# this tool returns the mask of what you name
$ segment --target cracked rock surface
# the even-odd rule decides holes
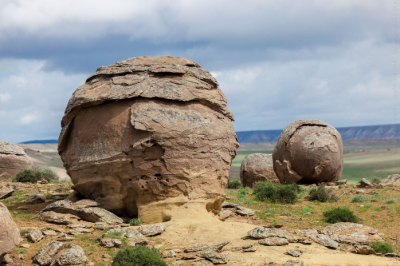
[[[282,132],[272,155],[274,164],[273,165],[275,171],[281,183],[310,183],[333,182],[340,180],[343,167],[343,147],[341,135],[335,128],[328,124],[318,120],[301,120],[290,123]]]
[[[237,152],[238,145],[232,122],[233,116],[227,105],[227,100],[214,77],[195,62],[184,58],[162,56],[160,57],[139,57],[120,61],[112,65],[100,68],[81,86],[74,92],[66,108],[62,123],[58,149],[66,169],[74,184],[73,188],[86,198],[96,201],[102,207],[119,215],[136,216],[145,223],[156,223],[170,220],[173,215],[172,209],[183,205],[190,206],[201,206],[209,211],[218,212],[225,197],[224,191],[228,179],[230,165]]]
[[[0,141],[0,174],[6,173],[10,176],[15,176],[20,170],[29,169],[33,169],[33,162],[29,156],[25,152],[23,148],[13,144],[9,143],[9,141]]]

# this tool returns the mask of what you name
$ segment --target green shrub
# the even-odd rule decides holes
[[[253,190],[253,194],[258,200],[263,201],[269,201],[274,203],[276,202],[290,204],[297,202],[298,196],[301,190],[297,184],[273,184],[267,181],[262,182],[258,182],[254,185]]]
[[[387,201],[384,203],[389,204],[394,204],[396,201],[393,199]]]
[[[381,179],[377,177],[374,177],[370,179],[370,182],[374,184],[380,184],[381,180]]]
[[[377,202],[379,200],[377,198],[373,198],[372,197],[371,202]]]
[[[331,192],[333,192],[332,189],[327,189],[324,184],[320,184],[317,188],[311,188],[311,191],[310,189],[309,194],[306,199],[312,201],[325,202],[329,201],[333,201],[335,202],[339,200],[339,199],[336,195]]]
[[[352,199],[352,202],[360,202],[369,201],[369,198],[362,195],[356,195],[358,196],[354,196]]]
[[[131,219],[129,222],[129,224],[133,226],[137,226],[141,224],[142,224],[141,220],[137,218],[133,218],[135,219]]]
[[[370,246],[376,253],[386,254],[388,253],[392,253],[394,252],[394,248],[389,243],[379,242],[372,242],[371,241]]]
[[[331,210],[324,212],[323,215],[325,217],[325,221],[328,223],[348,222],[358,223],[360,219],[356,216],[354,214],[349,208],[345,207],[338,207]]]
[[[113,231],[115,232],[107,233],[106,237],[113,238],[119,238],[121,236],[122,232],[120,231]]]
[[[113,260],[112,266],[167,266],[167,264],[162,258],[160,251],[154,248],[150,248],[146,246],[136,246],[134,247],[129,247],[125,249],[118,251]]]
[[[58,180],[59,180],[59,176],[52,170],[48,168],[46,168],[42,170],[43,178],[47,180],[47,181]]]
[[[42,172],[37,170],[30,170],[26,169],[28,170],[22,170],[19,172],[17,174],[14,179],[16,182],[31,183],[37,183],[37,180],[44,177]]]
[[[242,185],[240,181],[238,180],[228,180],[228,189],[238,189],[242,187]]]
[[[29,232],[29,230],[21,230],[20,233],[21,237],[27,237],[27,235]]]

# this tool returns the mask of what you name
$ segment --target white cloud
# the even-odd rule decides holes
[[[27,125],[39,120],[40,120],[40,117],[38,115],[34,114],[27,114],[22,117],[21,116],[20,123],[23,125]]]
[[[7,93],[0,93],[0,102],[6,102],[10,100],[11,98],[11,94]]]

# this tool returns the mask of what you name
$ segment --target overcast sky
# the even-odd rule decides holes
[[[100,66],[109,65],[123,59],[146,55],[152,56],[169,55],[191,58],[216,77],[227,97],[229,107],[237,118],[234,123],[236,131],[279,129],[298,119],[320,119],[336,127],[398,123],[392,114],[397,111],[397,86],[393,86],[396,54],[393,37],[397,12],[400,16],[400,3],[392,0],[337,0],[291,1],[183,0],[166,1],[100,0],[0,0],[0,140],[9,140],[14,143],[37,139],[57,139],[60,131],[60,121],[68,100],[76,88]]]

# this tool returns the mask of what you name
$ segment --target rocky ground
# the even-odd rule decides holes
[[[96,206],[96,202],[84,201],[73,203],[64,200],[71,192],[72,183],[67,182],[44,184],[31,184],[0,181],[0,201],[7,206],[20,230],[23,240],[8,257],[10,265],[47,265],[58,256],[58,265],[110,265],[113,257],[122,247],[137,244],[143,244],[161,249],[166,260],[174,265],[210,265],[222,263],[229,265],[282,265],[288,261],[303,261],[284,265],[400,265],[400,258],[393,258],[376,255],[360,255],[371,253],[367,246],[370,241],[385,241],[400,248],[398,240],[400,229],[400,189],[388,188],[335,188],[341,200],[333,203],[322,203],[305,201],[306,191],[302,193],[298,203],[291,205],[265,203],[254,200],[251,189],[227,190],[228,200],[224,203],[223,210],[218,217],[210,214],[201,208],[178,209],[174,220],[160,224],[132,226],[128,225],[129,218],[119,218]],[[347,206],[362,219],[362,226],[351,224],[342,224],[331,226],[323,221],[322,212],[335,206]],[[352,198],[357,195],[364,195],[364,202],[352,202]]]

